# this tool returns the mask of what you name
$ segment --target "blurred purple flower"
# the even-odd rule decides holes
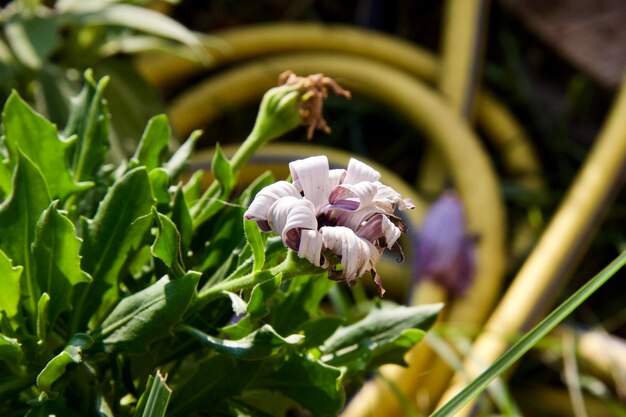
[[[461,295],[472,284],[476,264],[474,239],[467,234],[466,229],[467,225],[461,200],[455,192],[449,191],[442,194],[439,198],[431,207],[427,213],[418,234],[415,254],[416,266],[416,279],[421,280],[431,280],[441,285],[454,295]]]

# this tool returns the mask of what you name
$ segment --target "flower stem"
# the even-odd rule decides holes
[[[214,285],[199,293],[192,307],[192,311],[196,311],[220,295],[223,291],[234,292],[250,289],[256,285],[280,274],[283,282],[295,277],[303,275],[321,273],[325,270],[312,264],[308,260],[300,259],[294,251],[289,250],[284,261],[277,265],[269,269],[250,273],[239,277],[222,281]]]

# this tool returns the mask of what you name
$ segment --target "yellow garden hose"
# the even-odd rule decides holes
[[[525,331],[540,318],[554,301],[560,287],[572,271],[578,259],[588,244],[593,231],[598,225],[621,179],[626,162],[626,82],[624,82],[608,117],[586,161],[576,177],[565,198],[533,251],[520,270],[486,325],[485,331],[474,343],[472,349],[473,355],[464,362],[464,373],[472,378],[504,352],[508,345],[505,336]],[[442,398],[442,404],[467,383],[467,379],[458,374],[455,383]],[[458,416],[467,416],[470,409],[468,405]]]
[[[216,47],[214,40],[206,42],[207,53],[213,55],[210,66],[200,64],[180,57],[158,53],[145,54],[135,61],[137,68],[144,77],[157,87],[173,86],[177,83],[215,67],[256,57],[285,52],[324,51],[331,51],[371,58],[407,72],[430,83],[436,82],[441,66],[433,54],[415,45],[392,36],[369,30],[341,25],[331,25],[315,23],[271,23],[231,29],[214,33],[211,38],[223,41]],[[529,168],[524,170],[530,175],[536,173],[538,177],[536,182],[541,182],[539,164],[534,154],[532,145],[510,112],[493,96],[480,90],[476,94],[476,112],[480,126],[486,133],[488,138],[493,141],[498,153],[504,156],[505,161],[515,160],[517,166],[526,164]],[[489,115],[495,112],[503,116],[495,123]],[[514,157],[507,156],[510,152],[514,152]],[[506,146],[497,146],[505,142]],[[494,138],[492,134],[500,135]]]

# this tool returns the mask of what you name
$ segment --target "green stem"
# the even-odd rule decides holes
[[[238,172],[248,161],[261,146],[270,141],[275,139],[299,126],[301,122],[298,103],[300,99],[299,86],[280,86],[270,90],[264,95],[255,124],[252,131],[233,156],[230,162],[233,171],[236,177]],[[191,210],[194,230],[211,217],[212,213],[211,201],[218,196],[221,184],[215,179]],[[220,195],[221,199],[226,199],[230,195]]]
[[[294,251],[289,250],[287,256],[284,261],[268,270],[259,271],[250,273],[237,278],[229,279],[220,282],[199,293],[192,307],[192,311],[196,311],[218,296],[224,291],[233,292],[250,289],[271,277],[282,274],[282,280],[286,281],[297,276],[308,274],[320,273],[325,270],[315,266],[308,261],[300,259]]]
[[[514,363],[551,331],[580,305],[605,283],[621,268],[626,264],[626,251],[623,251],[618,257],[558,307],[534,328],[527,333],[515,344],[489,367],[468,385],[432,414],[431,417],[451,417],[465,405],[484,391],[491,382],[502,374]]]

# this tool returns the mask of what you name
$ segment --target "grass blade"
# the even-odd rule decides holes
[[[489,384],[503,373],[537,343],[541,339],[553,329],[615,274],[621,268],[626,264],[626,251],[623,251],[618,257],[559,306],[534,328],[527,333],[514,345],[473,381],[432,414],[431,417],[447,417],[452,416],[466,404],[486,389]]]

